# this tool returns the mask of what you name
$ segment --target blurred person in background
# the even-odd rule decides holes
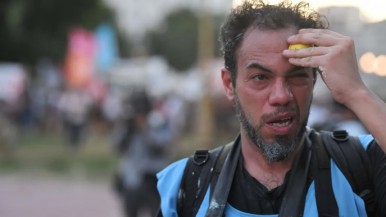
[[[157,180],[155,174],[165,167],[170,161],[170,148],[173,142],[173,136],[171,124],[164,109],[163,102],[154,103],[143,89],[133,91],[124,103],[124,113],[123,123],[116,130],[114,142],[113,146],[115,147],[120,157],[120,162],[117,175],[115,178],[115,187],[121,197],[127,217],[134,217],[139,216],[143,212],[149,212],[153,217],[156,213],[160,199],[156,187]]]
[[[14,147],[13,147],[15,144],[15,140],[17,135],[17,131],[16,127],[14,123],[10,118],[8,104],[5,100],[1,99],[0,100],[0,154],[4,154],[4,156],[7,156]]]
[[[106,123],[107,127],[113,129],[118,126],[118,123],[120,123],[122,119],[123,113],[123,99],[124,97],[122,91],[110,87],[109,92],[108,90],[107,94],[102,103],[101,108],[103,116],[106,121]]]
[[[345,130],[351,135],[357,136],[365,134],[369,133],[368,132],[361,122],[358,119],[353,112],[344,105],[334,100],[333,100],[330,106],[329,118],[327,118],[322,122],[315,126],[314,125],[315,129],[334,131],[335,130]]]
[[[86,91],[80,88],[68,87],[61,93],[59,98],[57,106],[61,119],[62,119],[66,142],[72,150],[78,150],[84,141],[86,137],[87,130],[91,108],[93,103],[92,99]]]
[[[334,106],[336,114],[335,113],[336,119],[336,123],[333,129],[331,130],[340,130],[344,129],[345,130],[351,135],[357,136],[365,134],[369,133],[368,132],[361,122],[358,119],[354,113],[344,105],[335,101],[334,102]]]
[[[37,74],[37,78],[34,82],[34,92],[33,97],[36,117],[39,128],[42,132],[57,132],[60,127],[60,121],[58,121],[57,102],[60,97],[61,86],[63,85],[63,79],[61,76],[62,73],[57,65],[53,61],[48,58],[41,58],[36,67]]]
[[[20,134],[25,134],[29,133],[33,130],[35,130],[36,118],[35,116],[36,110],[34,107],[33,91],[30,85],[26,85],[26,86],[23,90],[23,91],[19,97],[15,106],[15,111],[14,109],[16,121]]]

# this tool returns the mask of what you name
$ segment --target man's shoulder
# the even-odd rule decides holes
[[[367,149],[372,142],[374,141],[374,137],[370,134],[353,135],[349,134],[346,130],[337,130],[333,131],[327,130],[329,131],[321,130],[317,130],[310,128],[308,130],[308,134],[311,135],[310,132],[313,131],[318,132],[316,133],[324,134],[329,136],[338,142],[339,142],[339,137],[337,141],[336,138],[333,138],[337,135],[335,133],[343,132],[346,133],[347,138],[350,137],[356,137],[359,139],[360,143],[365,150],[367,150]]]
[[[364,149],[368,150],[367,149],[372,142],[374,141],[374,137],[372,135],[368,134],[366,134],[358,136],[359,139],[361,143],[364,148]]]
[[[188,158],[183,158],[171,164],[165,168],[157,174],[158,181],[157,184],[157,188],[161,198],[161,209],[164,216],[177,216],[177,207],[176,209],[178,191],[184,171]]]
[[[176,161],[172,163],[166,167],[158,173],[157,174],[157,178],[160,179],[171,176],[173,176],[180,173],[182,174],[186,166],[188,159],[189,158],[183,158],[181,159]]]
[[[228,143],[228,144],[215,147],[212,147],[208,149],[197,149],[191,156],[180,159],[170,164],[162,170],[157,174],[158,179],[160,179],[169,176],[173,176],[177,174],[182,174],[184,171],[188,163],[189,159],[193,159],[197,157],[200,157],[200,152],[203,153],[211,154],[217,153],[215,154],[217,154],[222,151],[225,147],[229,146],[230,148],[233,143],[233,142]]]

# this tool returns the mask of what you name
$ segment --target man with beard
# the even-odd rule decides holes
[[[283,2],[276,5],[269,5],[261,1],[247,1],[232,11],[221,28],[221,39],[226,66],[221,71],[221,77],[227,98],[233,102],[240,124],[240,136],[230,145],[231,149],[227,155],[218,175],[213,175],[208,188],[200,189],[209,174],[218,170],[217,165],[212,167],[209,172],[198,175],[197,186],[184,185],[183,173],[189,159],[183,159],[172,164],[158,174],[158,189],[161,196],[161,215],[166,216],[188,216],[186,210],[181,213],[181,200],[186,202],[188,191],[196,188],[204,191],[205,195],[198,207],[197,216],[320,216],[319,197],[314,182],[319,175],[312,162],[317,158],[315,132],[306,127],[313,95],[313,88],[318,74],[329,89],[333,98],[346,106],[354,112],[372,135],[359,138],[371,161],[371,167],[375,169],[373,179],[375,204],[377,216],[386,216],[386,193],[385,189],[386,179],[386,134],[382,132],[386,127],[386,105],[365,86],[359,75],[353,40],[327,29],[327,21],[321,16],[308,8],[308,4],[302,2],[294,5],[288,2]],[[336,216],[366,216],[366,208],[363,201],[351,188],[347,180],[332,159],[330,176],[333,190],[337,208]],[[295,50],[289,49],[290,44],[305,44],[307,48]],[[295,214],[288,215],[287,209],[297,209]],[[192,205],[182,205],[183,210]],[[197,176],[193,170],[189,176]],[[206,163],[206,158],[200,163]]]

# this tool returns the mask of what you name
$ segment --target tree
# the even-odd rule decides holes
[[[73,27],[80,26],[87,29],[92,30],[99,24],[103,22],[109,22],[115,25],[115,21],[114,12],[104,4],[102,0],[67,0],[63,1],[41,0],[0,0],[0,48],[0,61],[14,61],[23,63],[29,65],[33,65],[42,57],[48,57],[57,62],[61,62],[65,54],[67,43],[67,33]]]
[[[197,61],[197,45],[198,23],[198,18],[193,12],[187,9],[177,10],[173,12],[168,16],[167,16],[163,24],[148,35],[149,54],[160,55],[164,56],[170,65],[177,70],[184,70],[192,66]]]
[[[199,23],[198,15],[189,9],[179,9],[169,14],[165,19],[162,25],[147,34],[147,44],[150,55],[160,55],[164,56],[169,64],[178,71],[183,71],[193,66],[197,63],[198,49],[198,21]],[[211,30],[215,32],[215,37],[218,36],[216,29],[218,28],[218,22],[215,22],[215,29]]]

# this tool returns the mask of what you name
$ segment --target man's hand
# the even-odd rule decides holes
[[[282,53],[290,60],[288,61],[292,64],[307,67],[312,67],[317,68],[323,80],[331,92],[334,99],[343,104],[347,105],[352,102],[356,95],[356,91],[368,90],[362,81],[358,71],[357,61],[355,53],[355,48],[353,40],[350,38],[329,30],[321,29],[301,29],[298,34],[289,37],[288,42],[289,44],[300,43],[313,45],[312,47],[295,50],[286,50]]]
[[[318,68],[321,76],[325,84],[326,84],[335,100],[345,105],[354,112],[367,129],[375,138],[382,149],[386,154],[386,104],[377,96],[365,86],[359,74],[355,52],[354,43],[352,39],[329,30],[311,29],[301,29],[299,33],[288,38],[288,44],[298,43],[313,44],[313,47],[296,50],[284,50],[283,55],[289,58],[289,62],[295,65]]]

